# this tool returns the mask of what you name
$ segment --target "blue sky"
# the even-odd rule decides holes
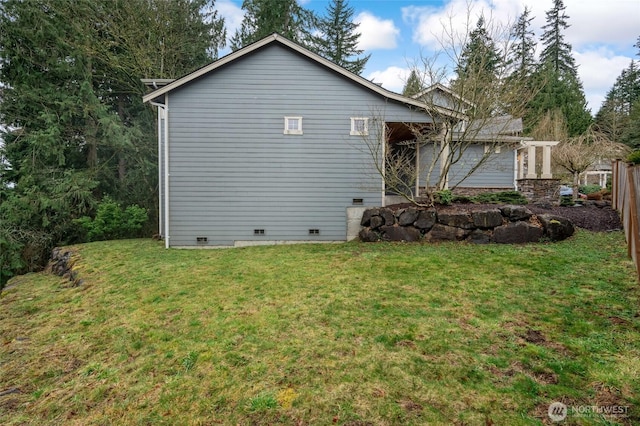
[[[411,66],[422,58],[438,58],[438,67],[447,66],[439,41],[453,41],[453,37],[441,36],[444,26],[453,29],[453,33],[462,36],[475,26],[478,16],[482,13],[495,31],[497,39],[504,28],[515,21],[527,5],[532,11],[532,28],[538,37],[545,22],[545,11],[552,7],[553,0],[349,0],[349,5],[355,9],[354,20],[360,24],[361,46],[371,57],[362,76],[380,83],[389,90],[401,91]],[[573,47],[573,51],[588,102],[593,114],[597,112],[606,94],[622,70],[627,67],[632,59],[640,60],[633,45],[640,34],[640,0],[564,0],[571,27],[566,30],[565,38]],[[221,15],[225,17],[228,31],[232,35],[242,19],[241,0],[216,0],[216,6]],[[330,0],[298,0],[306,7],[323,14]]]

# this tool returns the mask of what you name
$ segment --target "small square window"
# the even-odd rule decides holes
[[[302,125],[302,117],[284,117],[284,134],[300,135],[303,134]]]
[[[351,117],[351,130],[350,135],[361,136],[368,135],[368,118],[360,117]]]
[[[487,154],[493,149],[493,153],[498,154],[502,153],[501,152],[501,146],[499,145],[485,144],[484,147],[484,153]]]

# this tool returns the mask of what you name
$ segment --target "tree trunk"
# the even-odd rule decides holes
[[[118,156],[118,173],[119,181],[122,182],[124,181],[126,174],[126,163],[124,150],[124,146],[120,148]],[[118,115],[121,120],[123,127],[125,122],[124,102],[123,95],[118,95]]]

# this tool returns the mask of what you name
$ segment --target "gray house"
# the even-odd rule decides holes
[[[522,137],[523,127],[522,119],[504,115],[473,121],[461,120],[453,124],[451,142],[452,147],[464,147],[460,157],[455,156],[456,162],[450,167],[446,176],[447,186],[457,187],[458,192],[474,193],[478,190],[514,190],[516,185],[518,161],[517,150],[522,147],[522,143],[530,138]],[[412,97],[426,103],[465,113],[476,105],[461,97],[442,84],[437,83]],[[426,176],[429,164],[433,163],[434,145],[421,145],[418,157],[421,163],[419,182],[435,185],[439,175]]]
[[[346,208],[355,205],[375,206],[384,204],[385,191],[371,154],[363,142],[364,137],[373,142],[385,137],[385,126],[401,127],[405,123],[433,123],[432,115],[424,114],[422,102],[393,93],[322,58],[281,36],[274,34],[175,81],[157,81],[155,90],[143,98],[158,107],[159,156],[160,165],[161,233],[168,246],[235,245],[246,243],[301,241],[344,241],[346,237]]]
[[[149,80],[145,82],[155,89],[142,99],[158,107],[160,231],[167,247],[216,246],[305,241],[345,241],[347,229],[346,209],[353,206],[379,206],[385,204],[385,187],[375,165],[381,154],[372,155],[370,146],[388,147],[407,139],[407,124],[436,128],[443,121],[459,121],[464,117],[445,106],[427,105],[422,101],[401,96],[346,70],[275,33],[177,80]]]

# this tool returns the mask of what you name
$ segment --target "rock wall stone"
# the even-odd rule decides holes
[[[51,257],[44,271],[69,279],[72,287],[80,286],[83,282],[83,280],[79,278],[77,271],[73,269],[76,259],[75,253],[71,250],[64,248],[57,247],[52,250]]]
[[[456,211],[447,210],[439,213],[436,209],[421,209],[414,207],[404,209],[378,208],[367,209],[363,214],[359,236],[362,242],[389,241],[402,241],[413,242],[422,240],[430,242],[441,241],[466,241],[477,244],[497,243],[506,244],[515,244],[537,242],[541,240],[560,241],[573,235],[575,228],[568,219],[547,214],[536,216],[526,207],[508,205],[499,207],[481,210],[466,210],[462,208]]]

